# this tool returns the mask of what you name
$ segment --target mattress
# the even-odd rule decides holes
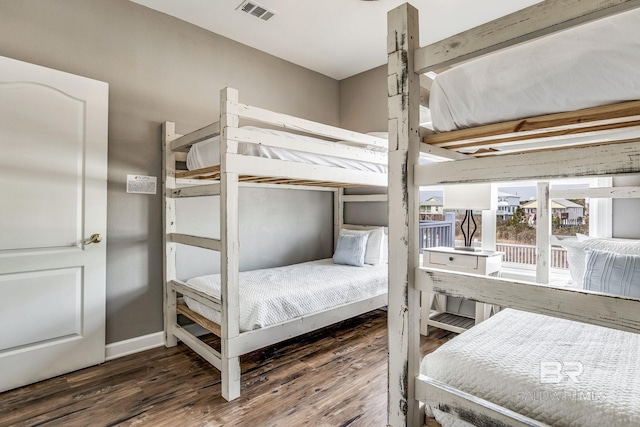
[[[246,331],[256,329],[279,323],[311,313],[328,309],[351,302],[367,299],[387,292],[387,265],[356,267],[334,264],[332,258],[280,267],[241,272],[239,277],[240,321],[240,331]],[[220,297],[220,274],[215,274],[194,278],[187,281],[187,285],[194,289],[215,297]],[[190,309],[219,324],[221,323],[221,313],[185,296],[184,301]]]
[[[420,369],[421,373],[446,383],[454,387],[553,426],[623,426],[640,425],[640,335],[541,315],[506,309],[448,342],[424,358]],[[437,419],[443,426],[462,425],[458,419],[454,424],[448,414],[434,410]]]
[[[238,148],[238,153],[242,155],[253,156],[310,164],[337,167],[347,169],[378,172],[386,173],[387,169],[386,165],[351,159],[347,159],[333,156],[327,156],[265,145],[240,142]],[[216,136],[193,145],[187,156],[187,169],[193,170],[220,165],[220,137]],[[332,147],[337,143],[321,139],[289,133],[284,131],[248,126],[242,128],[247,129],[267,135],[272,135],[301,141],[317,143]],[[352,150],[356,153],[366,150],[380,154],[381,149],[358,147],[341,143],[341,147]]]
[[[637,71],[640,66],[640,8],[587,24],[462,64],[438,75],[433,82],[430,98],[430,107],[434,130],[440,132],[517,119],[580,109],[640,99],[640,81],[637,77]]]

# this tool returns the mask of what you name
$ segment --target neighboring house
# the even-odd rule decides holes
[[[513,214],[518,206],[520,206],[520,196],[498,191],[498,205],[497,216],[505,219],[509,219]]]
[[[444,213],[443,206],[443,199],[433,196],[421,201],[420,206],[420,215],[442,214]]]
[[[551,201],[552,215],[561,219],[561,224],[566,225],[578,225],[583,223],[584,213],[585,208],[583,206],[565,199],[555,199]],[[526,203],[522,206],[529,219],[530,224],[534,226],[537,209],[537,199]]]

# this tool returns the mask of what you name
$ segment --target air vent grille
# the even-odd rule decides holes
[[[259,18],[265,21],[267,21],[277,14],[276,12],[265,7],[253,1],[249,0],[246,0],[236,9],[242,12],[247,13],[252,16]]]

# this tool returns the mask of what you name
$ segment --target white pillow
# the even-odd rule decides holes
[[[353,235],[364,234],[368,235],[365,258],[364,263],[372,265],[377,265],[383,263],[383,246],[385,234],[383,226],[369,230],[362,230],[340,229],[340,236],[352,234]]]
[[[586,250],[587,248],[631,255],[640,255],[640,240],[624,239],[610,239],[591,238],[581,241],[570,239],[560,241],[561,246],[567,250],[567,254],[570,272],[573,281],[579,284],[583,284],[583,278],[585,270]]]
[[[367,234],[349,234],[347,235],[340,235],[338,240],[333,258],[335,264],[351,265],[360,267],[364,266],[365,253],[366,249],[366,245],[369,235]]]

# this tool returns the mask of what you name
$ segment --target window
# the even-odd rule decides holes
[[[514,269],[535,270],[536,258],[537,194],[537,182],[511,182],[495,184],[497,188],[497,199],[495,235],[496,249],[505,253],[504,265]],[[600,237],[612,237],[612,206],[611,199],[590,199],[579,195],[571,197],[572,190],[579,192],[580,188],[597,187],[609,187],[612,183],[611,178],[582,178],[574,179],[550,180],[552,198],[554,191],[562,196],[552,200],[552,234],[558,239],[574,236],[578,233]],[[556,243],[552,247],[552,269],[567,270],[566,254],[563,248]],[[421,192],[421,205],[437,200],[441,207],[442,189],[424,188]],[[493,227],[482,227],[481,222],[492,220],[492,216],[483,214],[483,220],[479,221],[480,215],[477,211],[478,230],[474,236],[473,246],[482,246],[482,228],[492,231]],[[459,227],[464,211],[456,211],[456,242],[462,239]],[[442,221],[447,211],[439,211],[439,216],[423,216],[422,220]]]

